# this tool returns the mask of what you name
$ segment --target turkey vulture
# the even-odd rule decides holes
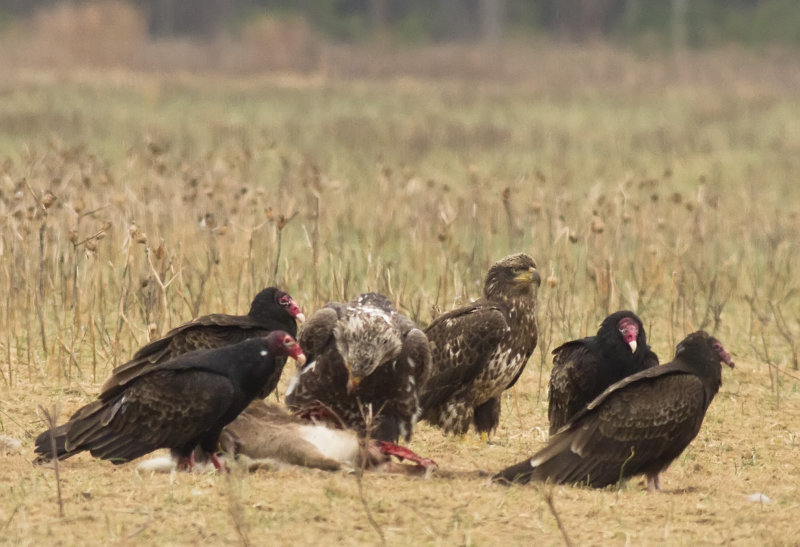
[[[548,413],[551,435],[566,424],[569,419],[612,384],[625,377],[658,364],[658,357],[652,352],[647,344],[645,331],[641,321],[632,311],[619,311],[608,316],[602,323],[596,335],[568,342],[553,350],[553,367],[550,378],[549,404]]]
[[[297,339],[308,356],[308,363],[291,381],[286,393],[286,402],[293,410],[304,412],[320,407],[332,412],[347,426],[378,440],[395,442],[401,437],[409,441],[419,414],[418,390],[430,366],[430,352],[425,335],[411,320],[397,312],[385,296],[375,293],[367,293],[348,303],[330,303],[314,313],[302,327]]]
[[[472,422],[484,439],[498,426],[500,411],[500,395],[516,383],[537,343],[537,329],[535,317],[536,294],[541,279],[534,262],[527,254],[518,253],[505,257],[490,267],[486,277],[483,297],[472,303],[439,316],[424,330],[430,344],[432,359],[431,373],[421,396],[424,419],[454,434],[466,434]]]
[[[734,367],[731,357],[719,341],[701,330],[688,336],[677,346],[675,358],[665,365],[648,368],[618,381],[592,401],[550,439],[547,446],[530,458],[496,474],[493,480],[505,483],[527,483],[530,479],[558,483],[582,483],[592,487],[605,487],[631,475],[646,474],[649,491],[660,490],[658,474],[681,454],[698,433],[708,407],[721,385],[721,363]]]
[[[131,360],[117,367],[101,388],[102,392],[122,386],[141,375],[148,372],[160,364],[188,351],[218,347],[237,343],[249,338],[263,336],[272,331],[281,330],[294,337],[298,334],[295,320],[303,321],[304,317],[300,309],[290,295],[274,287],[269,287],[258,293],[253,300],[248,315],[211,314],[199,317],[170,330],[165,336],[142,347],[136,352]],[[286,358],[282,356],[277,362],[279,367],[259,395],[261,399],[274,390],[280,377]]]
[[[185,353],[137,376],[128,383],[104,390],[97,400],[78,410],[65,425],[44,432],[37,437],[35,450],[42,460],[53,458],[53,443],[57,458],[66,458],[87,449],[94,457],[109,460],[116,464],[124,463],[160,448],[169,448],[183,469],[194,465],[194,448],[198,446],[207,453],[216,467],[220,467],[216,454],[219,436],[224,426],[232,421],[259,393],[274,374],[279,356],[291,356],[303,365],[305,359],[301,348],[290,335],[283,331],[273,331],[265,337],[251,338],[237,344]]]

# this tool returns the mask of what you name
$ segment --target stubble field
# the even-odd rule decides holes
[[[0,541],[12,544],[242,543],[251,544],[576,544],[795,544],[800,501],[800,371],[796,370],[800,329],[800,188],[800,62],[791,56],[752,57],[724,52],[686,57],[641,59],[602,49],[531,52],[526,72],[493,76],[347,78],[334,75],[265,77],[9,72],[0,77],[0,434],[20,440],[22,447],[0,445]],[[538,297],[540,342],[518,385],[504,397],[502,423],[489,444],[446,437],[422,423],[410,448],[439,462],[440,472],[429,479],[335,473],[296,468],[251,473],[152,475],[80,455],[60,464],[61,512],[54,469],[31,465],[33,437],[44,428],[42,408],[64,418],[94,397],[107,374],[148,340],[197,315],[213,312],[244,313],[257,290],[274,283],[291,293],[307,315],[328,301],[348,299],[368,289],[383,292],[422,326],[438,314],[479,295],[485,271],[494,260],[518,250],[536,259],[543,281]],[[531,454],[546,441],[546,388],[554,346],[593,331],[604,315],[623,307],[642,316],[654,349],[665,362],[686,333],[703,328],[715,334],[733,354],[737,368],[723,371],[723,385],[697,438],[662,477],[663,494],[648,496],[641,479],[600,491],[571,487],[502,487],[487,484],[486,475]],[[768,496],[769,503],[747,501],[752,493]]]

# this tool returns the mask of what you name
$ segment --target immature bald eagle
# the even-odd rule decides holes
[[[299,342],[306,352],[309,362],[291,381],[286,394],[286,401],[290,408],[300,411],[321,407],[331,411],[348,426],[379,440],[395,442],[401,437],[409,441],[419,414],[418,387],[424,380],[430,365],[430,353],[425,335],[411,320],[397,312],[385,296],[368,292],[349,303],[330,303],[313,314],[299,331]]]
[[[297,333],[296,320],[303,322],[304,317],[299,307],[289,294],[273,286],[259,292],[253,300],[248,315],[211,314],[199,317],[172,329],[161,338],[151,342],[138,350],[131,360],[117,367],[103,385],[102,391],[122,386],[140,375],[156,368],[160,364],[191,350],[214,348],[237,343],[249,338],[264,336],[272,331],[282,330],[294,337]],[[262,398],[275,389],[286,361],[285,356],[277,360],[278,368],[260,394]]]
[[[472,303],[439,316],[425,330],[431,347],[432,367],[430,376],[424,387],[422,396],[423,418],[451,433],[465,434],[473,422],[482,436],[486,436],[498,426],[500,411],[500,395],[517,381],[537,343],[537,330],[535,318],[536,293],[541,279],[534,262],[528,255],[520,253],[505,257],[490,267],[486,278],[483,297]]]
[[[548,481],[555,483],[580,483],[595,487],[611,485],[624,478],[640,474],[647,475],[649,491],[660,490],[658,475],[678,457],[698,433],[707,409],[721,385],[721,363],[734,367],[730,356],[719,341],[701,330],[688,336],[677,346],[675,358],[670,363],[645,369],[612,385],[591,402],[549,440],[548,445],[533,456],[498,473],[493,480],[503,483],[526,483],[531,480]]]
[[[640,370],[658,365],[658,357],[647,344],[646,335],[641,319],[630,311],[619,311],[608,316],[602,323],[596,335],[568,342],[553,350],[553,367],[550,378],[549,405],[550,435],[568,423],[569,419],[613,383]]]
[[[97,400],[78,410],[67,423],[42,433],[36,439],[36,451],[40,459],[65,458],[87,449],[94,457],[109,460],[116,464],[124,463],[160,448],[169,448],[181,467],[192,468],[195,447],[200,447],[220,469],[216,453],[219,437],[224,426],[233,421],[260,392],[275,370],[278,356],[291,356],[302,365],[305,359],[300,347],[290,335],[283,331],[273,331],[269,335],[218,348],[192,351],[179,356],[139,375],[127,384],[103,391]]]

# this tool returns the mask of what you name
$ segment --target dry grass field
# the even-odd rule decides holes
[[[243,543],[255,545],[298,544],[482,545],[513,544],[796,544],[800,497],[800,293],[800,58],[777,54],[757,58],[736,52],[641,58],[600,49],[527,51],[525,57],[440,76],[370,77],[325,73],[306,76],[225,77],[217,75],[4,71],[0,83],[0,433],[22,441],[21,449],[0,445],[0,542],[18,545]],[[441,471],[429,479],[332,473],[296,468],[251,473],[150,475],[81,455],[61,463],[59,484],[52,468],[31,465],[33,437],[44,428],[42,407],[62,419],[93,398],[108,373],[147,341],[199,313],[243,313],[257,290],[274,283],[288,290],[308,314],[329,300],[348,299],[365,290],[383,291],[419,324],[479,294],[485,270],[495,259],[517,250],[534,256],[544,279],[538,297],[541,340],[518,386],[504,398],[502,424],[489,444],[450,438],[422,423],[410,447],[438,461]],[[733,354],[737,367],[723,372],[723,385],[696,440],[662,477],[663,494],[648,495],[640,478],[614,489],[489,486],[486,475],[533,453],[546,439],[546,389],[552,348],[566,340],[593,332],[607,312],[631,307],[643,318],[652,347],[666,361],[683,335],[701,327],[714,333]],[[768,504],[748,501],[757,492],[770,497]]]

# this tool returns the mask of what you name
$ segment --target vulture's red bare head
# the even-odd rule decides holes
[[[636,321],[630,317],[623,317],[617,324],[620,335],[623,339],[630,347],[632,352],[635,353],[638,344],[637,340],[639,333],[639,327]]]
[[[717,339],[713,339],[712,347],[717,353],[721,361],[727,365],[731,368],[734,368],[735,364],[732,360],[730,353],[726,351],[722,344]]]
[[[298,305],[289,294],[280,291],[276,293],[276,300],[279,306],[283,307],[293,318],[302,323],[305,319],[305,317]]]
[[[285,355],[294,359],[297,363],[297,367],[302,367],[306,363],[306,358],[300,346],[292,336],[283,331],[272,331],[266,336],[267,344],[269,351],[276,355]]]

